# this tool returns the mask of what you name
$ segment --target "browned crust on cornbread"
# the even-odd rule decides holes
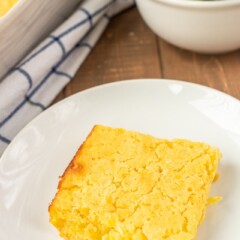
[[[57,189],[60,190],[62,188],[62,184],[64,180],[65,179],[63,178],[71,172],[77,171],[79,174],[81,167],[83,170],[83,166],[82,166],[78,163],[76,163],[77,156],[79,156],[82,151],[83,147],[84,149],[85,144],[87,141],[91,136],[97,126],[98,125],[95,125],[90,132],[85,140],[78,149],[73,158],[66,169],[65,169],[64,173],[60,176],[59,177],[59,181]],[[52,200],[52,201],[50,205],[48,209],[49,211],[54,202],[56,197]]]

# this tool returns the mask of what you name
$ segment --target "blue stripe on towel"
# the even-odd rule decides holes
[[[50,46],[56,41],[53,40],[49,42],[30,56],[19,65],[20,67],[24,65],[36,56],[42,52]],[[85,23],[89,21],[89,19],[87,15],[85,19],[80,22],[62,33],[57,37],[60,38],[71,32]],[[106,9],[110,6],[115,2],[118,0],[113,0],[103,6],[102,7],[92,14],[92,18],[93,18]]]
[[[24,76],[25,76],[28,81],[29,85],[29,89],[33,88],[32,87],[33,82],[31,77],[29,73],[21,68],[19,67],[15,68],[14,70],[18,71]]]
[[[59,38],[55,36],[51,35],[48,37],[52,39],[56,42],[56,44],[57,42],[60,47],[62,51],[63,56],[65,56],[66,52],[65,47]]]
[[[25,97],[25,99],[21,101],[19,105],[1,122],[0,123],[0,128],[4,125],[5,125],[7,121],[11,119],[24,105],[28,100],[26,99],[30,99],[38,90],[48,79],[53,73],[56,73],[56,70],[54,71],[50,71],[46,76],[36,87],[29,95]],[[74,47],[73,49],[67,53],[63,59],[55,66],[55,70],[56,69],[68,58],[68,56],[72,54],[72,53],[75,49]],[[82,46],[93,47],[88,44],[82,43],[81,42],[75,47],[84,47]],[[66,72],[65,76],[69,75]],[[71,77],[70,75],[67,77]],[[61,75],[63,75],[62,73]]]
[[[73,26],[64,32],[59,35],[59,39],[60,38],[71,32],[76,29],[84,23],[88,21],[89,21],[87,16],[87,19],[85,19],[82,21]],[[105,10],[115,2],[118,0],[113,0],[111,1],[100,8],[92,14],[92,18],[96,17],[99,14],[103,11]]]
[[[26,99],[30,99],[38,90],[48,79],[55,71],[50,71],[45,77],[33,90],[29,95],[25,96],[25,100],[24,98],[17,107],[1,122],[0,123],[0,128],[4,125],[21,109],[28,100]],[[69,55],[71,55],[75,48],[72,49],[72,50],[68,52],[65,56],[55,67],[56,70],[66,59],[67,59]],[[79,47],[81,47],[81,44],[79,44]]]
[[[68,78],[70,81],[73,77],[72,76],[65,72],[60,71],[55,68],[52,68],[52,72],[56,74],[57,75],[64,76]]]
[[[97,10],[93,15],[94,16],[98,15],[100,13],[104,10],[108,8],[110,6],[118,0],[111,0],[111,1],[102,7]]]
[[[47,109],[46,108],[43,104],[36,102],[32,100],[27,96],[25,96],[26,101],[31,104],[31,105],[36,106],[42,109],[43,110]]]
[[[0,133],[0,140],[5,143],[8,144],[11,142],[10,140],[5,137],[3,137]]]
[[[85,13],[87,15],[90,25],[90,29],[93,25],[92,16],[89,11],[82,7],[79,9],[79,10]]]
[[[6,122],[12,118],[23,106],[26,102],[26,99],[25,99],[23,100],[22,100],[18,106],[4,119],[2,120],[4,121],[0,122],[0,129],[5,123],[6,125]]]
[[[67,56],[69,56],[74,52],[75,48],[74,48],[68,52],[63,59],[61,59],[43,79],[32,91],[28,96],[30,99],[41,87],[50,77],[53,73],[57,73],[55,72],[59,70],[55,70],[62,65],[61,64],[69,57]],[[86,44],[81,44],[80,42],[79,47],[86,47],[84,46],[90,47],[90,45]],[[69,74],[65,73],[65,76]],[[70,78],[70,75],[69,76]]]
[[[86,43],[81,43],[81,42],[77,44],[76,47],[77,48],[84,47],[88,47],[86,48],[92,49],[92,46],[90,44]]]
[[[29,102],[29,98],[30,97],[26,96],[24,98],[16,108],[4,119],[2,120],[4,121],[0,122],[0,128],[4,126],[19,110],[24,106],[26,102]],[[41,103],[36,103],[35,101],[33,105],[33,101],[31,101],[32,103],[32,105],[40,107],[40,105],[45,108]]]
[[[45,45],[30,56],[28,56],[30,57],[24,60],[19,65],[19,67],[21,67],[30,61],[35,57],[46,49],[54,43],[54,40],[52,40]]]
[[[41,87],[49,78],[59,66],[61,66],[62,63],[65,62],[65,61],[68,57],[69,56],[74,52],[75,48],[74,48],[68,52],[65,56],[65,57],[60,60],[52,69],[55,69],[54,71],[52,70],[46,75],[43,79],[32,91],[28,96],[30,99]],[[80,42],[78,47],[90,47],[90,45],[86,44],[83,43],[83,44]],[[86,35],[87,37],[87,34]]]

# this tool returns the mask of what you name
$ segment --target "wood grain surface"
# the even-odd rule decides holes
[[[240,51],[221,55],[204,55],[190,52],[173,46],[158,38],[146,25],[141,18],[136,8],[128,10],[111,20],[109,26],[84,63],[80,68],[75,77],[59,95],[55,102],[82,90],[105,83],[129,79],[158,78],[177,79],[201,84],[218,89],[240,99]]]

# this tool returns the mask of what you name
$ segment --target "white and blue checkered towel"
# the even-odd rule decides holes
[[[0,84],[0,157],[4,150],[18,132],[33,118],[47,108],[50,103],[56,96],[73,77],[76,72],[85,59],[108,24],[111,17],[134,4],[134,0],[84,0],[77,10],[60,26],[22,61]]]

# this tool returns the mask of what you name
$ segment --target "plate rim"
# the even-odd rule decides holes
[[[185,86],[192,87],[209,91],[214,92],[228,98],[237,103],[240,104],[240,100],[222,91],[202,84],[180,80],[175,79],[155,78],[142,78],[138,79],[133,79],[114,81],[116,82],[105,83],[82,90],[67,97],[66,97],[58,102],[53,104],[50,106],[45,110],[36,116],[21,129],[12,140],[11,142],[4,151],[2,155],[0,155],[0,164],[4,159],[8,152],[11,147],[21,134],[32,124],[44,115],[46,114],[53,109],[61,105],[70,100],[75,98],[80,95],[90,93],[100,89],[101,90],[109,87],[121,85],[135,84],[138,83],[157,83],[155,82],[163,83],[168,84],[166,83],[180,84]]]

